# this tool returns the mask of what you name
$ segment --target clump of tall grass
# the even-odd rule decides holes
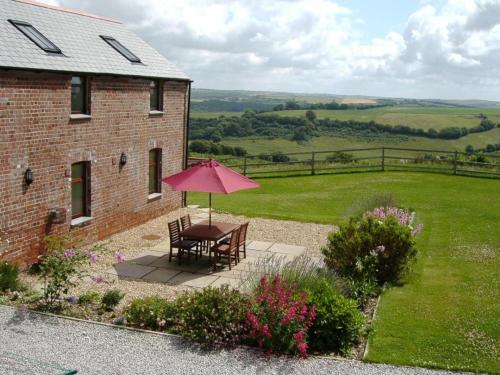
[[[248,266],[250,272],[245,272],[242,276],[242,288],[250,291],[255,290],[259,285],[263,276],[270,280],[277,276],[291,284],[295,284],[299,290],[309,289],[310,286],[315,285],[318,281],[326,278],[331,284],[337,286],[338,282],[336,275],[325,266],[322,257],[312,257],[304,253],[290,261],[285,255],[273,254],[272,256],[259,258],[252,264]]]
[[[358,219],[362,217],[365,212],[381,207],[385,208],[390,207],[397,207],[398,205],[395,197],[392,192],[380,192],[365,198],[362,198],[356,201],[350,206],[346,209],[346,217],[353,217]]]

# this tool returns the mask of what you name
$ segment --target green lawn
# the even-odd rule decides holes
[[[414,208],[426,228],[418,240],[419,256],[413,273],[405,286],[390,289],[383,294],[370,340],[368,361],[499,373],[500,321],[500,232],[498,228],[500,221],[500,181],[465,177],[403,172],[385,172],[286,178],[260,179],[261,189],[214,197],[214,207],[237,214],[324,223],[339,223],[346,220],[346,214],[354,203],[377,192],[392,191],[402,205]],[[206,194],[190,194],[188,202],[206,205]]]
[[[447,127],[473,127],[479,125],[481,120],[478,115],[482,113],[494,122],[500,123],[500,109],[486,108],[452,108],[418,107],[391,106],[378,108],[362,110],[314,110],[319,119],[325,118],[345,120],[374,121],[378,123],[392,125],[406,125],[415,128],[421,128],[426,129],[433,128],[437,130]],[[304,117],[306,110],[289,110],[285,111],[271,112],[281,116],[295,116]]]

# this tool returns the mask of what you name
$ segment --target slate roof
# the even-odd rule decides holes
[[[108,18],[95,16],[81,12],[48,6],[28,0],[0,0],[0,68],[11,68],[36,70],[119,75],[154,78],[164,78],[189,80],[188,76],[140,38],[119,21]],[[9,19],[28,22],[62,50],[63,55],[52,54],[43,51],[8,21]],[[99,35],[111,36],[140,58],[141,63],[132,63],[105,42]]]

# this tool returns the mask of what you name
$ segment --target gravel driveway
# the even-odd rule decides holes
[[[287,374],[366,374],[370,375],[383,374],[421,374],[436,375],[453,373],[434,371],[426,369],[367,364],[353,361],[339,361],[315,358],[304,360],[281,358],[265,358],[249,350],[220,351],[206,352],[186,343],[183,339],[171,336],[151,334],[89,323],[29,313],[23,319],[19,319],[12,308],[0,306],[0,374],[63,374],[62,369],[77,369],[79,374]]]

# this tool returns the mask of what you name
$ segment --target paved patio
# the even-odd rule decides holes
[[[241,258],[240,262],[229,271],[227,264],[222,268],[219,264],[215,272],[209,261],[208,254],[204,253],[197,261],[192,257],[189,265],[185,256],[182,260],[182,265],[178,264],[177,259],[173,257],[172,262],[168,262],[169,242],[165,241],[126,262],[114,264],[107,272],[122,279],[131,279],[201,288],[209,286],[219,286],[225,284],[238,289],[252,272],[257,272],[256,263],[263,258],[276,257],[282,257],[288,260],[292,260],[305,252],[305,247],[285,244],[261,241],[251,241],[247,243],[247,255],[245,259]]]

